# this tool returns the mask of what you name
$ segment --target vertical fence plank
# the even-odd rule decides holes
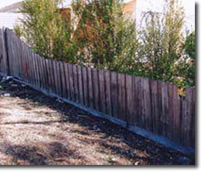
[[[191,131],[190,135],[191,139],[191,144],[190,142],[191,147],[195,147],[195,134],[197,133],[195,127],[195,122],[196,108],[195,110],[196,106],[196,92],[195,88],[192,88],[192,106],[191,104],[192,108],[192,110],[191,117],[192,115],[191,126]]]
[[[192,114],[191,116],[192,110],[192,90],[191,88],[187,88],[185,92],[185,97],[182,98],[182,119],[181,117],[182,121],[181,123],[182,129],[182,136],[183,144],[187,145],[185,146],[190,146],[191,140],[190,136],[191,130],[191,122]]]
[[[106,104],[106,114],[111,115],[112,115],[112,111],[111,109],[112,105],[111,96],[111,85],[110,74],[111,76],[110,71],[105,71],[105,76],[104,74],[105,78],[105,92],[106,102],[105,100]]]
[[[82,104],[83,104],[83,80],[82,76],[83,78],[82,73],[82,67],[78,65],[77,67],[78,79],[79,93],[79,103]]]
[[[111,72],[111,102],[112,108],[111,106],[112,111],[112,115],[117,118],[117,117],[121,118],[120,117],[118,114],[118,76],[116,72]]]
[[[86,67],[82,67],[82,74],[83,78],[82,76],[83,80],[83,96],[84,100],[83,103],[86,107],[87,106],[89,105],[88,101],[88,97],[89,93],[87,92],[89,92],[88,85],[88,77],[87,68]]]
[[[99,83],[100,87],[99,85],[100,92],[99,90],[100,94],[100,111],[104,113],[106,113],[106,100],[105,87],[105,83],[106,85],[105,80],[104,71],[102,70],[97,71],[99,72]]]
[[[88,91],[89,89],[88,93],[89,97],[88,95],[89,99],[88,98],[89,101],[89,107],[93,109],[94,107],[94,102],[93,87],[93,81],[92,70],[89,66],[87,69],[88,79]]]
[[[162,83],[162,114],[161,121],[163,126],[162,133],[163,131],[163,136],[167,136],[167,126],[168,126],[167,122],[168,122],[166,118],[169,110],[168,105],[168,87],[167,83],[163,82]]]
[[[162,119],[163,121],[162,116],[162,82],[161,81],[157,81],[157,91],[158,99],[157,97],[158,105],[158,116],[159,122],[158,129],[159,133],[157,134],[162,135],[163,134],[163,130],[164,128],[163,123]]]
[[[73,76],[74,90],[74,97],[76,102],[78,103],[79,101],[79,91],[78,76],[77,65],[73,65]]]
[[[153,132],[158,134],[159,132],[159,115],[158,100],[157,85],[157,81],[152,80],[150,81],[151,93],[151,103],[152,113],[153,119],[152,117],[153,128]]]
[[[134,81],[134,77],[129,75],[126,75],[126,94],[122,96],[125,98],[126,96],[127,100],[126,105],[127,111],[124,111],[124,112],[126,115],[127,116],[126,119],[129,124],[134,125],[136,120],[137,119],[135,119],[137,115],[136,112],[137,106],[136,108],[134,100],[135,96]]]
[[[152,131],[152,119],[151,108],[151,104],[150,89],[150,84],[149,79],[144,78],[143,80],[144,92],[143,91],[144,95],[144,103],[145,119],[145,125],[147,130]]]
[[[65,71],[65,63],[64,62],[60,62],[61,75],[62,81],[62,97],[65,98],[66,98],[67,92],[66,78]]]
[[[127,122],[131,122],[132,120],[132,116],[131,118],[132,112],[131,110],[132,104],[131,100],[132,96],[133,95],[128,94],[127,96],[126,93],[127,91],[129,94],[132,89],[132,78],[131,76],[127,76],[127,83],[126,80],[126,75],[121,73],[119,73],[118,76],[118,104],[119,102],[118,110],[118,114],[119,118]],[[129,117],[127,117],[127,104],[128,104],[128,113]],[[130,100],[128,102],[128,103],[126,99]],[[127,84],[127,88],[126,86]]]
[[[70,84],[69,77],[69,65],[66,63],[64,63],[65,68],[65,72],[66,84],[66,98],[70,100],[71,98]]]
[[[167,123],[167,137],[171,139],[175,138],[172,136],[174,136],[173,131],[174,131],[173,128],[173,115],[174,117],[173,112],[173,107],[174,109],[173,104],[173,85],[172,83],[168,83],[168,113],[165,115],[167,115],[166,119]]]
[[[132,92],[133,99],[132,97],[133,101],[133,105],[134,109],[132,114],[133,118],[133,121],[134,125],[138,126],[136,127],[141,127],[142,125],[142,121],[141,114],[142,116],[141,109],[141,98],[140,100],[141,95],[140,97],[141,91],[140,89],[141,85],[141,79],[142,78],[133,76],[133,87],[132,85],[133,93]]]
[[[50,59],[46,59],[47,72],[46,70],[47,74],[47,89],[48,93],[52,93],[51,89],[52,81],[51,76],[52,78],[51,71]]]
[[[174,140],[178,142],[182,141],[181,140],[180,138],[181,132],[180,117],[180,115],[181,103],[180,98],[177,92],[177,88],[174,84],[173,87],[173,94],[172,92],[173,100],[173,123],[174,123],[173,127],[174,133],[173,132],[174,136]]]
[[[94,109],[97,109],[95,110],[100,111],[100,102],[101,100],[99,92],[100,91],[99,84],[99,77],[98,70],[96,69],[92,69],[93,83],[93,92],[94,96],[93,94],[94,98]]]
[[[70,97],[72,101],[73,100],[74,101],[75,100],[74,93],[74,84],[73,71],[73,65],[71,64],[67,65],[69,66],[69,75],[70,89],[70,94],[71,92],[70,96],[72,97]]]

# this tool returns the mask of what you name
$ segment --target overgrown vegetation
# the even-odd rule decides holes
[[[163,12],[159,13],[147,12],[143,17],[142,24],[136,27],[135,21],[127,17],[123,12],[123,0],[90,0],[86,1],[78,0],[73,0],[71,9],[66,9],[65,15],[58,7],[63,4],[63,0],[25,0],[21,11],[25,13],[25,18],[20,26],[16,26],[16,33],[24,37],[31,47],[39,54],[47,58],[51,58],[68,62],[105,69],[146,77],[153,79],[158,79],[172,82],[182,87],[191,86],[195,86],[195,31],[185,38],[183,29],[184,25],[184,9],[178,0],[166,0]]]

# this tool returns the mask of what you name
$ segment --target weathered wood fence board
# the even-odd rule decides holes
[[[95,69],[57,61],[50,59],[44,59],[35,53],[13,33],[9,30],[0,30],[0,72],[6,75],[8,74],[8,67],[11,75],[29,83],[50,93],[55,94],[61,97],[86,107],[110,116],[122,121],[128,125],[135,126],[146,130],[158,135],[163,136],[172,140],[175,142],[187,147],[195,147],[195,88],[187,88],[184,97],[179,96],[177,92],[178,88],[174,84],[123,74],[114,72]],[[8,47],[8,58],[6,55],[6,47]]]

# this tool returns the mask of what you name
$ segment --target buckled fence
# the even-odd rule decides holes
[[[177,92],[178,88],[174,84],[130,75],[86,67],[43,58],[34,52],[10,30],[6,29],[0,31],[0,70],[1,74],[12,76],[27,83],[37,89],[49,95],[59,97],[68,102],[95,115],[108,119],[136,133],[183,152],[193,153],[195,146],[195,88],[186,88],[184,97],[179,96]]]

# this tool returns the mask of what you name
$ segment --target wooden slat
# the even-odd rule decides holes
[[[100,102],[101,100],[99,92],[100,91],[99,84],[99,79],[98,70],[96,69],[92,69],[93,81],[93,89],[94,103],[94,109],[98,111],[100,111]]]
[[[62,75],[60,67],[60,63],[62,62],[58,61],[57,62],[57,68],[58,82],[58,87],[57,85],[58,89],[58,94],[61,98],[62,96]]]
[[[173,106],[172,104],[173,112],[173,127],[174,133],[173,131],[174,136],[174,140],[178,142],[182,141],[181,140],[180,138],[181,132],[180,117],[180,115],[181,103],[179,95],[177,93],[177,88],[174,84],[173,87],[173,91],[172,95],[173,99]]]
[[[41,81],[42,85],[41,86],[42,89],[46,89],[45,84],[45,77],[44,72],[43,59],[42,57],[38,58],[40,59],[40,65],[41,71],[40,69]]]
[[[66,98],[70,100],[71,98],[70,84],[69,79],[69,65],[66,63],[64,63],[65,71],[66,85]]]
[[[111,115],[112,115],[112,110],[111,106],[112,108],[111,93],[111,86],[110,71],[105,71],[105,76],[104,74],[105,78],[105,90],[106,104],[106,114]]]
[[[75,100],[74,93],[74,80],[73,76],[74,78],[73,71],[73,65],[72,64],[68,64],[69,74],[70,89],[70,96],[72,97],[70,97],[73,102]]]
[[[174,135],[173,132],[174,134],[173,123],[173,116],[174,118],[173,109],[173,100],[174,102],[173,97],[173,85],[172,83],[168,83],[168,113],[166,115],[167,129],[166,127],[167,131],[167,137],[170,139],[174,139]]]
[[[78,79],[79,93],[79,103],[82,104],[83,104],[83,80],[82,76],[83,78],[82,73],[82,67],[78,65],[77,68]]]
[[[191,126],[191,131],[190,135],[191,139],[191,145],[190,143],[191,147],[195,147],[195,134],[197,133],[195,127],[196,110],[196,92],[195,88],[192,88],[192,110],[191,117],[192,115]]]
[[[158,99],[157,97],[158,105],[158,116],[159,120],[158,129],[159,133],[157,134],[162,135],[163,133],[164,127],[163,122],[164,124],[163,118],[162,114],[163,115],[162,111],[163,113],[162,109],[163,111],[162,106],[162,83],[161,81],[157,81],[157,91]]]
[[[82,76],[83,80],[83,96],[84,100],[83,103],[86,107],[87,106],[89,105],[88,100],[89,91],[88,87],[89,89],[88,84],[89,86],[88,81],[88,77],[87,68],[86,67],[82,67],[82,74],[83,78]]]
[[[59,93],[58,86],[57,87],[58,83],[58,79],[57,70],[57,65],[55,60],[52,61],[53,65],[53,69],[54,79],[54,90],[55,92],[53,93],[58,94]]]
[[[145,129],[150,130],[148,131],[152,131],[152,122],[151,109],[150,88],[149,83],[149,79],[143,78],[143,104],[144,115]]]
[[[89,103],[89,107],[93,109],[94,107],[94,102],[93,87],[93,82],[92,69],[88,67],[87,69],[88,79],[88,86],[89,90],[88,88],[89,92],[88,90]]]
[[[134,124],[138,127],[141,127],[142,125],[142,111],[141,106],[142,108],[141,99],[140,100],[142,93],[140,89],[141,85],[141,79],[142,78],[133,76],[133,94],[132,92],[133,98],[133,104],[134,110],[132,115],[134,120]]]
[[[167,121],[166,117],[169,112],[167,111],[169,110],[168,107],[168,85],[164,82],[162,82],[162,115],[161,120],[163,127],[162,132],[163,136],[167,136]]]
[[[48,63],[48,59],[43,59],[44,72],[45,80],[45,86],[46,90],[49,90],[50,86],[49,85],[49,79],[48,72],[49,68]]]
[[[52,67],[50,62],[51,60],[50,59],[46,59],[47,73],[47,83],[48,81],[47,86],[48,87],[47,90],[49,93],[52,93],[52,80],[51,69]]]
[[[126,94],[122,94],[123,99],[122,104],[126,103],[124,102],[124,98],[128,99],[126,101],[127,111],[124,111],[124,115],[125,113],[127,117],[126,121],[127,120],[129,124],[134,125],[136,120],[137,115],[136,112],[137,107],[135,105],[135,96],[138,96],[134,94],[136,93],[135,92],[134,85],[135,87],[134,81],[134,77],[129,75],[126,75]],[[120,94],[120,88],[119,90],[119,96]],[[120,79],[119,80],[120,82]]]
[[[66,98],[67,93],[66,78],[65,71],[65,67],[64,62],[60,62],[60,70],[62,82],[62,97]]]
[[[118,112],[118,107],[119,109],[118,104],[118,91],[119,93],[118,88],[118,76],[116,72],[111,72],[111,100],[112,104],[111,102],[112,108],[111,107],[112,111],[112,115],[115,117],[119,117]]]
[[[100,70],[98,71],[99,75],[99,82],[100,96],[100,103],[99,101],[100,110],[101,112],[106,113],[106,100],[105,87],[105,83],[106,85],[105,80],[104,72],[103,70]]]
[[[79,102],[79,91],[78,76],[77,69],[77,65],[73,65],[73,76],[74,90],[74,96],[75,102],[79,103],[77,102]]]
[[[132,101],[133,103],[132,98],[133,97],[130,93],[132,90],[132,77],[127,75],[127,83],[126,80],[126,75],[124,74],[119,73],[118,76],[118,115],[119,119],[121,119],[127,122],[131,123],[132,119]],[[128,113],[127,110],[127,105],[128,107]],[[126,95],[126,91],[127,93],[129,95]],[[126,86],[127,84],[127,88]]]
[[[185,92],[185,96],[182,100],[182,123],[181,121],[182,129],[182,136],[183,144],[187,145],[185,146],[190,146],[191,141],[190,132],[191,134],[191,129],[192,107],[192,89],[188,88],[187,88]]]
[[[157,81],[152,80],[150,81],[151,91],[151,104],[152,108],[151,106],[152,112],[151,111],[152,115],[152,119],[153,127],[153,132],[158,134],[159,132],[159,115],[158,100],[158,94],[157,85]]]

